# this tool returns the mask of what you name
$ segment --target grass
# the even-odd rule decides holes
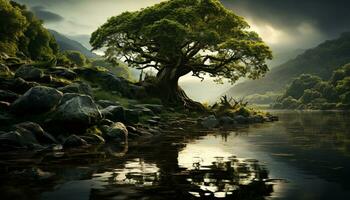
[[[113,94],[112,92],[100,89],[98,89],[93,91],[93,96],[98,100],[105,100],[116,101],[120,103],[121,105],[126,107],[129,106],[130,102],[130,99],[124,98],[117,94]]]

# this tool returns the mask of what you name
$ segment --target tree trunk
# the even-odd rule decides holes
[[[167,68],[165,67],[160,70],[157,75],[156,90],[157,95],[161,98],[164,103],[172,105],[180,105],[184,107],[185,108],[192,110],[198,110],[203,111],[204,109],[203,105],[201,103],[197,102],[194,101],[189,98],[181,87],[180,88],[178,84],[179,78],[184,75],[180,73],[179,72],[177,68]]]

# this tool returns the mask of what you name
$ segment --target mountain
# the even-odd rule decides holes
[[[70,39],[64,35],[53,30],[49,30],[50,32],[55,38],[60,47],[60,50],[64,51],[67,50],[74,50],[79,51],[87,57],[90,58],[94,58],[98,57],[98,56],[90,51],[80,43],[74,40]]]
[[[289,51],[284,50],[280,51],[279,50],[273,51],[273,58],[272,60],[267,62],[268,66],[270,66],[271,69],[284,63],[292,59],[294,59],[299,55],[305,52],[305,49],[293,49],[291,50],[287,50]]]
[[[307,50],[296,58],[274,68],[269,72],[267,73],[265,77],[257,80],[249,80],[234,86],[225,93],[230,96],[239,97],[247,96],[253,94],[263,94],[267,92],[280,92],[284,90],[288,84],[289,84],[297,77],[302,74],[309,74],[316,75],[324,79],[329,79],[333,72],[334,71],[345,64],[350,62],[350,32],[348,33],[344,33],[337,39],[326,41],[314,48]]]
[[[78,42],[88,49],[92,49],[92,47],[89,42],[90,40],[90,35],[80,34],[82,35],[68,35],[67,37]]]

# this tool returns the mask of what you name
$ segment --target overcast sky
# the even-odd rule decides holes
[[[340,33],[350,30],[350,0],[222,0],[224,5],[239,15],[244,17],[250,24],[253,30],[258,32],[265,42],[270,45],[275,52],[298,49],[306,49],[315,46],[324,40],[334,38],[340,35]],[[47,27],[67,35],[89,35],[107,20],[111,16],[117,15],[125,11],[132,11],[155,4],[163,0],[56,0],[16,0],[17,2],[25,4],[33,10],[40,18],[44,20]],[[228,86],[223,86],[215,88],[225,89]],[[190,77],[182,81],[192,81]]]

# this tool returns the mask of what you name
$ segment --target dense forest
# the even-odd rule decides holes
[[[272,107],[279,109],[320,109],[324,110],[339,109],[341,110],[346,109],[350,109],[350,64],[346,64],[333,72],[331,78],[325,81],[320,77],[313,75],[308,74],[304,74],[295,79],[290,85],[282,96],[277,98],[276,102]]]

